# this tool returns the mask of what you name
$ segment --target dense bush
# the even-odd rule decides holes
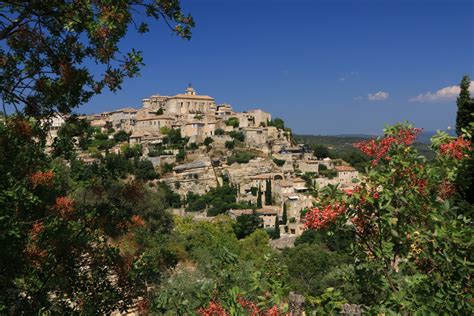
[[[238,128],[239,126],[239,122],[238,118],[232,117],[233,118],[229,118],[226,122],[225,120],[225,124],[228,126],[231,126],[235,128]]]
[[[245,141],[245,135],[240,131],[233,131],[229,132],[229,135],[233,140],[243,142]]]
[[[114,140],[119,143],[122,142],[128,142],[129,140],[130,135],[126,132],[122,130],[120,130],[114,134]]]
[[[137,179],[144,180],[152,180],[158,178],[158,174],[157,174],[151,161],[144,159],[146,160],[135,159],[134,164],[134,174],[136,175]]]
[[[411,146],[419,131],[403,124],[386,128],[384,137],[361,143],[357,145],[371,160],[367,179],[360,183],[353,194],[349,195],[330,187],[324,190],[320,205],[306,213],[305,220],[307,228],[321,230],[328,229],[331,233],[337,231],[351,231],[358,237],[351,243],[355,258],[353,279],[359,291],[359,302],[367,306],[371,312],[388,313],[464,314],[473,310],[474,306],[470,298],[470,279],[473,272],[471,260],[473,228],[471,224],[472,207],[469,213],[458,207],[457,191],[454,182],[458,172],[472,157],[472,143],[464,138],[452,138],[442,133],[433,138],[433,147],[437,154],[430,163]]]
[[[214,133],[216,134],[214,135],[220,136],[225,135],[225,131],[223,129],[219,128],[217,128]]]
[[[227,158],[227,163],[230,164],[237,163],[241,164],[243,163],[247,163],[251,160],[257,157],[257,156],[255,153],[247,151],[237,151]]]
[[[233,141],[226,141],[225,144],[225,148],[229,149],[230,150],[234,149],[235,147],[235,142]]]

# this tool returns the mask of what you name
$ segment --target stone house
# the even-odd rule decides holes
[[[280,197],[278,200],[281,200],[281,197],[285,196],[286,195],[294,194],[293,183],[292,181],[284,180],[280,180],[282,181],[277,181],[274,186],[275,186],[274,192],[277,197]]]
[[[358,171],[354,168],[350,166],[336,166],[334,167],[337,173],[337,178],[340,183],[349,184],[353,183],[353,179],[358,179]]]
[[[49,127],[48,132],[46,138],[46,146],[49,147],[53,144],[54,140],[58,136],[58,132],[62,125],[66,122],[67,117],[68,116],[57,113],[47,120],[49,121],[44,120],[43,119],[42,124],[49,124]]]
[[[221,104],[216,106],[215,116],[222,119],[222,120],[226,120],[231,117],[235,117],[235,113],[232,108],[231,105],[227,104]]]
[[[198,143],[202,142],[206,137],[210,137],[214,136],[216,127],[216,120],[207,120],[202,121],[198,120],[194,120],[187,122],[183,125],[182,132],[182,136],[186,137],[190,137],[190,141]]]
[[[289,223],[288,226],[288,232],[290,235],[301,236],[305,230],[304,223],[296,222],[294,223]]]
[[[304,161],[299,161],[298,165],[298,169],[302,172],[307,173],[318,173],[319,171],[319,162],[316,160],[302,160]]]
[[[115,111],[106,112],[102,113],[103,118],[104,118],[111,123],[111,127],[117,130],[123,130],[128,132],[132,130],[135,126],[137,110],[132,108],[122,108],[124,109],[113,110]]]
[[[266,123],[272,119],[271,114],[264,111],[260,109],[256,109],[248,111],[247,110],[247,114],[251,115],[253,118],[254,127],[255,126],[259,126],[266,125]]]
[[[152,115],[148,116],[145,116],[137,119],[136,122],[135,131],[140,132],[153,132],[160,133],[160,129],[163,127],[172,128],[174,121],[175,123],[175,118],[170,116],[162,115]]]
[[[254,212],[262,219],[263,227],[263,228],[267,229],[268,228],[275,228],[275,222],[276,218],[281,211],[281,208],[280,208],[276,206],[265,206],[264,208],[258,209]]]
[[[187,87],[185,94],[178,94],[174,96],[168,97],[165,101],[164,112],[169,115],[173,115],[181,117],[185,116],[190,113],[199,113],[204,114],[211,113],[215,113],[216,109],[216,104],[214,98],[204,95],[197,95],[195,90],[191,87]]]

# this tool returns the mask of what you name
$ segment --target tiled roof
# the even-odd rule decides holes
[[[339,172],[350,171],[356,171],[356,169],[350,166],[335,166],[335,170]]]

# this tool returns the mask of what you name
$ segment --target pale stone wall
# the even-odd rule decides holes
[[[310,173],[318,173],[319,171],[319,163],[316,161],[300,161],[298,164],[298,168],[301,172]]]
[[[338,181],[345,184],[350,184],[354,183],[351,181],[354,179],[358,179],[358,171],[354,171],[356,170],[352,171],[338,171]]]

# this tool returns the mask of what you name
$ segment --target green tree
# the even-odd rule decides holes
[[[242,239],[246,237],[252,233],[257,229],[260,224],[260,220],[259,217],[254,214],[244,214],[237,217],[236,220],[235,224],[233,226],[234,231],[238,239]]]
[[[98,134],[97,132],[94,136],[95,139],[97,140],[104,141],[109,139],[107,134],[106,134],[99,132]]]
[[[181,162],[185,160],[186,156],[186,152],[182,147],[176,155],[176,160],[177,162]]]
[[[75,150],[79,148],[85,150],[90,144],[93,130],[89,123],[85,120],[79,119],[76,114],[66,118],[66,122],[58,129],[58,137],[54,139],[52,147],[53,147],[53,156],[58,157],[63,157],[70,160],[75,156]]]
[[[399,124],[384,129],[384,136],[357,146],[371,158],[367,177],[359,184],[359,188],[352,196],[333,188],[322,191],[320,202],[306,214],[305,223],[307,227],[329,233],[349,231],[357,237],[348,236],[354,256],[354,282],[360,294],[360,302],[370,307],[373,312],[382,311],[394,313],[432,313],[465,314],[473,310],[473,304],[467,299],[470,280],[473,270],[469,255],[472,251],[472,212],[465,212],[456,206],[455,179],[467,161],[473,144],[462,137],[453,138],[444,133],[438,133],[432,140],[432,146],[436,153],[435,158],[430,163],[414,149],[412,144],[419,131],[406,124]],[[340,245],[344,245],[346,236],[341,235]]]
[[[470,123],[474,121],[474,116],[473,118],[474,110],[474,103],[471,99],[469,89],[470,84],[470,80],[469,76],[465,75],[462,80],[460,84],[460,93],[457,99],[457,105],[456,128],[456,132],[459,137],[463,134],[462,130],[463,128],[469,130],[471,129]]]
[[[285,125],[284,121],[280,118],[276,118],[273,120],[269,121],[267,125],[269,126],[273,126],[278,128],[279,129],[283,130],[285,129]]]
[[[138,32],[143,33],[149,31],[145,17],[152,19],[165,18],[171,26],[171,30],[181,37],[189,39],[194,25],[192,17],[182,14],[179,1],[154,1],[140,0],[122,1],[112,4],[105,1],[89,2],[60,2],[48,1],[6,2],[2,6],[0,40],[3,44],[0,53],[1,59],[0,92],[6,104],[18,109],[22,108],[22,113],[38,117],[50,117],[54,112],[69,113],[71,109],[87,102],[94,94],[98,94],[106,87],[113,91],[119,90],[125,77],[135,77],[143,64],[141,53],[133,49],[129,52],[120,52],[118,44],[125,35],[130,25],[135,25]],[[83,66],[86,64],[94,65],[93,71]]]
[[[229,118],[226,122],[225,120],[225,124],[228,126],[232,126],[234,128],[238,128],[239,126],[239,122],[238,118],[234,117],[231,117],[233,118]]]
[[[279,217],[277,214],[275,217],[275,226],[274,231],[272,237],[272,239],[279,239],[280,237],[280,232],[279,221]]]
[[[126,159],[136,158],[140,158],[142,154],[142,148],[140,144],[136,144],[131,146],[127,144],[123,144],[121,148],[121,151],[123,155]]]
[[[271,180],[266,180],[265,198],[265,205],[272,205],[272,195]]]
[[[258,189],[257,200],[257,206],[256,204],[257,209],[263,208],[262,207],[262,193],[260,187],[260,185]]]
[[[203,142],[205,146],[209,146],[214,142],[213,138],[209,137],[207,137],[203,140],[205,141]]]
[[[142,63],[140,51],[121,52],[119,43],[131,26],[136,26],[139,33],[148,31],[147,20],[165,19],[178,36],[189,38],[194,23],[191,17],[182,13],[179,1],[64,1],[2,1],[0,19],[0,91],[5,107],[13,109],[16,115],[0,125],[0,246],[0,314],[108,314],[117,309],[126,310],[134,297],[143,296],[146,282],[141,276],[155,275],[154,283],[165,269],[164,261],[147,259],[167,257],[154,254],[138,252],[126,259],[110,240],[124,234],[132,226],[146,226],[147,222],[134,211],[147,211],[139,205],[147,200],[144,187],[137,182],[124,184],[113,178],[102,164],[84,165],[75,161],[69,150],[83,145],[74,143],[75,132],[64,132],[57,145],[56,155],[70,160],[71,172],[80,181],[72,186],[62,183],[63,176],[57,176],[44,153],[44,138],[49,119],[57,112],[67,114],[107,88],[114,91],[120,88],[124,78],[137,76]],[[158,211],[162,216],[160,223],[170,223],[165,220],[166,214]],[[45,119],[46,124],[38,125],[39,119]],[[157,273],[146,273],[149,266]],[[139,264],[134,258],[141,258]]]
[[[283,203],[283,207],[282,220],[283,225],[286,225],[288,220],[287,217],[287,207],[286,203]]]
[[[226,141],[225,144],[225,148],[229,149],[230,150],[234,149],[235,145],[235,142],[233,141]]]
[[[220,136],[225,135],[225,131],[223,129],[219,128],[218,127],[215,131],[215,135]]]
[[[275,164],[279,167],[282,167],[286,162],[285,160],[281,160],[276,158],[274,158],[272,159]]]
[[[227,161],[229,165],[230,164],[236,163],[243,164],[247,163],[252,159],[253,159],[258,156],[254,153],[250,151],[238,151],[236,152],[235,152],[231,155],[227,157]]]
[[[243,132],[237,131],[231,131],[229,134],[230,137],[234,140],[241,141],[239,142],[244,142],[245,138],[245,134],[244,136]]]
[[[158,176],[151,161],[146,159],[144,160],[136,159],[134,165],[134,174],[136,175],[137,179],[144,180],[152,180],[157,178]]]
[[[301,294],[315,296],[321,295],[328,287],[342,287],[344,282],[343,278],[338,279],[332,272],[336,270],[341,265],[348,261],[350,256],[343,258],[337,253],[329,251],[323,244],[301,244],[285,251],[284,255],[290,278],[291,288]]]
[[[315,156],[320,159],[330,157],[330,152],[329,148],[323,145],[315,145],[313,146],[314,156]]]
[[[114,140],[118,143],[124,142],[128,142],[129,140],[130,134],[124,131],[125,130],[120,130],[114,134]]]

